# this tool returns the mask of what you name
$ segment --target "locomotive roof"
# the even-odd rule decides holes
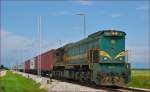
[[[88,39],[99,36],[99,35],[103,35],[105,31],[106,32],[119,32],[124,34],[125,36],[126,34],[126,33],[122,31],[114,30],[101,30],[103,31],[99,31],[92,34],[88,35],[88,37],[76,42],[67,44],[63,47],[71,47],[78,44],[82,43],[84,41],[89,41],[86,39]]]
[[[126,33],[122,31],[114,30],[101,30],[103,31],[99,31],[89,35],[87,36],[90,37],[100,35],[101,35],[105,32],[119,32],[124,34],[125,36],[126,34]]]

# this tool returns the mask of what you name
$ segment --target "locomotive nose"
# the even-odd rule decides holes
[[[100,84],[103,85],[116,86],[118,86],[125,85],[125,81],[121,73],[115,72],[110,71],[110,72],[105,73],[107,72],[99,73],[99,75],[97,75],[99,78]]]
[[[112,72],[110,72],[111,80],[113,85],[115,83],[114,78],[115,74]]]
[[[128,63],[116,63],[113,62],[109,63],[100,63],[99,66],[100,64],[100,69],[98,73],[100,74],[98,75],[97,76],[101,75],[100,76],[99,80],[101,85],[114,85],[118,86],[119,84],[119,86],[126,85],[130,79],[130,64]]]

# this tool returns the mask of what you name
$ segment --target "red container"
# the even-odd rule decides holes
[[[30,60],[26,60],[28,61],[25,61],[25,70],[30,70]]]
[[[35,68],[37,71],[38,63],[38,56],[36,56],[35,58],[34,65],[35,63]]]
[[[45,53],[41,54],[41,62],[40,62],[39,57],[37,59],[38,59],[38,64],[37,64],[38,69],[40,67],[40,63],[41,63],[41,68],[40,69],[41,69],[41,71],[49,71],[53,69],[53,65],[56,59],[56,57],[55,57],[55,50],[50,50],[51,51],[45,52]],[[39,63],[40,62],[40,63]]]

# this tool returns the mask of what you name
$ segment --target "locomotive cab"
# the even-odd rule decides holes
[[[101,40],[99,41],[101,41],[100,44],[101,42],[100,47],[101,49],[100,54],[101,58],[100,62],[125,62],[126,57],[125,59],[125,57],[127,53],[125,50],[125,35],[127,35],[123,32],[117,31],[108,31],[104,32],[104,33]]]
[[[95,57],[97,56],[96,54],[93,58],[93,62],[95,61],[97,62],[93,63],[93,67],[92,65],[94,71],[93,72],[93,78],[96,84],[101,85],[120,85],[118,86],[122,85],[126,85],[130,79],[130,64],[127,62],[128,58],[128,51],[125,51],[125,35],[127,34],[123,33],[125,32],[112,30],[108,30],[106,31],[102,31],[104,32],[100,35],[101,39],[99,39],[100,46],[99,47],[99,57]],[[99,58],[99,60],[96,59]]]

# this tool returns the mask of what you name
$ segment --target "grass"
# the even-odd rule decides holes
[[[43,89],[39,89],[40,84],[37,84],[33,81],[29,79],[25,78],[20,75],[16,74],[11,73],[13,72],[8,71],[7,72],[6,76],[2,77],[0,77],[0,92],[45,92],[47,91]]]
[[[132,87],[143,88],[150,89],[150,77],[149,73],[150,73],[148,69],[147,70],[145,69],[135,69],[131,71],[131,80],[128,85],[128,86]]]

